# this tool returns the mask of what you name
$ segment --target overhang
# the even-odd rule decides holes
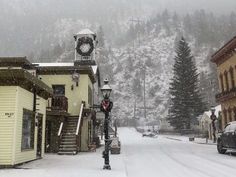
[[[21,67],[27,69],[25,68],[30,68],[30,69],[34,67],[34,65],[27,60],[26,57],[0,57],[0,67]]]
[[[44,98],[45,99],[49,99],[47,98],[53,95],[53,93],[52,88],[51,88],[43,82],[36,77],[31,74],[26,70],[20,69],[1,69],[0,72],[0,86],[19,86],[33,93],[35,89],[37,95]]]

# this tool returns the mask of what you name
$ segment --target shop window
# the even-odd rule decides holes
[[[22,150],[33,149],[34,147],[34,140],[35,124],[35,120],[34,113],[35,112],[24,109],[23,110],[22,130],[22,137],[21,148]]]

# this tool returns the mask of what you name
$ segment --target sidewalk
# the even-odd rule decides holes
[[[120,177],[126,177],[126,171],[124,163],[124,158],[122,154],[118,155],[110,155],[110,163],[112,170],[103,170],[104,159],[102,157],[102,152],[105,146],[101,146],[96,152],[80,153],[76,155],[69,156],[65,155],[50,154],[46,154],[43,159],[34,161],[23,165],[18,167],[18,169],[0,169],[0,177],[79,177]]]
[[[204,138],[194,138],[194,141],[189,141],[189,137],[188,136],[172,135],[163,135],[165,138],[173,140],[187,142],[199,144],[212,145],[216,145],[216,143],[212,143],[214,142],[212,140],[208,140],[207,144],[206,142],[206,139]]]

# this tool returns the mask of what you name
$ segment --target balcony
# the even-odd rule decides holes
[[[50,111],[56,113],[67,113],[68,109],[68,98],[63,95],[55,95],[50,99],[48,100],[48,104],[47,111]]]
[[[231,90],[222,92],[223,93],[216,94],[216,96],[215,97],[217,102],[222,102],[232,99],[236,97],[236,88],[232,88]]]

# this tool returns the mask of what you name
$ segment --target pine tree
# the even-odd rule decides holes
[[[198,76],[197,69],[194,63],[193,58],[191,54],[191,50],[184,38],[182,38],[178,43],[176,49],[175,63],[173,69],[173,73],[174,75],[171,81],[169,90],[171,97],[170,101],[170,105],[168,119],[171,125],[177,130],[186,129],[190,129],[192,125],[197,122],[197,116],[201,114],[204,111],[205,105],[203,102],[198,89]]]

